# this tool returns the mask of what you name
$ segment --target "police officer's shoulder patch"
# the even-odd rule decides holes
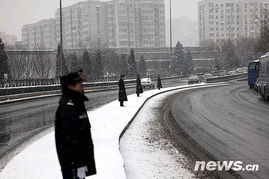
[[[72,100],[69,100],[67,103],[67,105],[72,106],[74,106],[74,104]]]

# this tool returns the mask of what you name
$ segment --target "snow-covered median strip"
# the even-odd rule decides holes
[[[126,174],[128,179],[170,179],[174,178],[179,179],[195,178],[195,176],[186,166],[189,160],[190,160],[177,149],[171,140],[167,131],[162,125],[160,121],[164,121],[162,112],[160,108],[163,104],[163,102],[167,97],[177,93],[189,89],[183,89],[165,93],[157,96],[149,100],[143,107],[138,114],[135,119],[130,126],[123,136],[120,142],[120,148],[125,162],[125,166]]]
[[[94,111],[89,112],[89,117],[92,127],[92,135],[95,148],[95,157],[97,168],[97,175],[88,178],[99,179],[124,179],[126,178],[123,159],[119,150],[119,138],[122,132],[134,117],[143,105],[147,99],[159,93],[194,86],[204,86],[207,84],[200,84],[196,85],[190,85],[162,89],[161,91],[155,90],[148,91],[142,94],[140,98],[136,97],[136,95],[127,96],[129,101],[125,103],[126,107],[119,107],[119,102],[117,101],[112,102]],[[58,179],[62,178],[61,171],[57,158],[54,137],[54,132],[51,133],[32,144],[16,156],[10,162],[0,174],[0,179],[20,179],[24,178],[31,179]]]

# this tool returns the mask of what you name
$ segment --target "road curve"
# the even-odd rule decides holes
[[[249,172],[243,171],[237,173],[244,178],[268,178],[269,174],[269,103],[260,99],[260,96],[248,88],[245,82],[234,82],[226,86],[190,90],[178,93],[171,104],[171,112],[174,119],[179,127],[191,140],[196,142],[202,149],[206,151],[217,160],[222,161],[242,161],[246,164],[259,164],[259,171],[255,172]]]

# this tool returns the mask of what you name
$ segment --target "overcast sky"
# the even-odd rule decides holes
[[[42,19],[53,17],[59,5],[59,0],[0,0],[0,32],[4,32],[10,34],[16,35],[20,40],[21,36],[21,29],[23,25],[36,22]],[[172,18],[176,18],[184,16],[189,16],[192,20],[197,21],[197,4],[198,0],[172,0],[173,6],[172,12],[173,10]],[[63,6],[68,6],[78,2],[84,1],[86,0],[63,0]],[[166,7],[166,18],[169,18],[169,0],[164,0]]]

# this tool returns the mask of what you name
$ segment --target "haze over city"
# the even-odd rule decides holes
[[[21,39],[21,29],[23,25],[27,24],[34,23],[42,19],[52,18],[56,16],[55,15],[56,10],[59,6],[59,1],[57,0],[12,0],[14,1],[6,0],[0,0],[0,15],[1,19],[0,24],[0,31],[9,34],[16,35],[20,41]],[[182,17],[187,16],[193,21],[197,22],[197,4],[198,0],[172,0],[173,5],[172,8],[172,17],[173,19]],[[63,0],[63,5],[64,7],[72,5],[76,3],[86,1],[84,0]],[[166,8],[166,19],[169,19],[169,0],[164,0]]]

